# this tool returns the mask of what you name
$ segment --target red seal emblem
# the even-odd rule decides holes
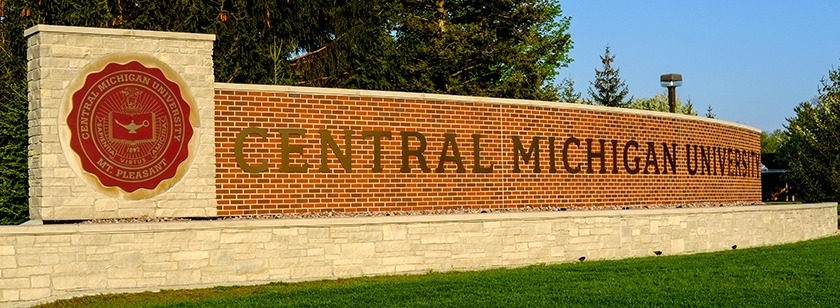
[[[79,156],[82,170],[97,178],[100,184],[106,187],[117,187],[128,193],[141,189],[156,190],[162,181],[176,177],[180,165],[185,163],[189,156],[189,144],[194,132],[190,121],[191,105],[183,98],[181,89],[177,83],[167,78],[160,68],[148,67],[137,61],[125,63],[107,63],[101,71],[88,74],[81,88],[72,93],[72,106],[67,118],[70,134],[70,148]]]

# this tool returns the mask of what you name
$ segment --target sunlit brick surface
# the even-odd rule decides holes
[[[318,94],[317,89],[282,87],[239,90],[235,84],[216,85],[216,175],[218,214],[222,216],[330,211],[404,211],[489,208],[596,206],[625,206],[706,202],[760,201],[760,181],[757,155],[760,145],[758,132],[739,125],[693,117],[670,116],[662,113],[626,112],[618,109],[562,104],[476,98],[405,93],[406,98],[398,98],[400,93],[346,90],[347,94]],[[410,171],[403,168],[402,132],[418,132],[426,138],[424,156],[428,172],[423,171],[417,156],[408,156]],[[321,130],[327,130],[342,154],[346,151],[345,134],[351,131],[351,172],[346,172],[332,148],[325,146],[328,172],[323,172]],[[243,157],[248,166],[268,166],[264,172],[247,173],[237,163],[234,149],[238,135],[247,127],[264,128],[266,140],[257,134],[250,134],[242,141]],[[283,169],[283,147],[281,133],[284,129],[302,130],[302,135],[289,135],[288,144],[303,150],[288,152],[289,166],[304,168],[306,173],[290,173]],[[381,138],[381,172],[374,172],[374,144],[372,136],[362,137],[365,131],[390,131],[390,139]],[[519,139],[524,151],[529,151],[534,137],[539,137],[539,173],[535,172],[535,153],[526,163],[521,154],[515,155],[514,137]],[[480,167],[493,169],[490,173],[475,173],[475,134],[479,135]],[[419,138],[408,136],[408,149],[413,150],[421,146]],[[456,136],[443,154],[447,132]],[[708,169],[698,165],[703,153],[707,153]],[[456,145],[464,170],[460,173],[454,150]],[[514,172],[514,160],[518,157],[521,173]],[[696,174],[689,174],[688,158]],[[601,173],[601,151],[606,173]],[[439,167],[442,155],[450,158]],[[587,156],[592,156],[591,173]],[[648,143],[652,143],[653,153],[649,153]],[[604,139],[603,152],[598,139]]]

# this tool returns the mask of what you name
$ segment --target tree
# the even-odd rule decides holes
[[[788,137],[785,131],[781,129],[777,129],[771,132],[766,131],[762,131],[760,136],[761,146],[761,153],[776,153],[783,144],[787,141]]]
[[[292,85],[410,91],[535,99],[556,100],[557,90],[550,82],[559,69],[571,62],[567,55],[572,46],[568,32],[569,18],[563,16],[559,4],[545,0],[513,2],[503,0],[481,1],[466,0],[425,2],[409,0],[392,1],[376,0],[311,1],[231,0],[189,0],[173,1],[151,0],[95,1],[22,0],[9,3],[8,12],[26,7],[30,12],[30,23],[206,33],[215,33],[214,62],[217,82],[272,83]]]
[[[696,110],[695,112],[693,103],[689,97],[686,101],[686,102],[685,106],[682,106],[682,111],[677,111],[684,114],[691,115],[697,115]]]
[[[153,0],[90,1],[74,0],[0,0],[0,103],[0,133],[3,139],[0,173],[0,225],[25,221],[28,198],[27,143],[26,44],[22,31],[36,24],[42,24],[204,33],[216,34],[213,58],[216,81],[424,92],[548,100],[557,100],[559,90],[550,83],[559,70],[571,61],[567,55],[572,46],[568,30],[569,18],[563,16],[559,4],[546,0],[511,1],[439,0],[435,2],[367,0],[324,1],[320,0],[183,0],[175,1]]]
[[[559,85],[559,94],[558,99],[560,102],[573,103],[588,104],[592,103],[587,100],[583,99],[580,92],[575,91],[574,85],[574,81],[570,78],[564,78]]]
[[[714,113],[711,105],[708,105],[705,117],[712,119],[716,118],[716,114]]]
[[[590,87],[588,90],[590,96],[595,103],[600,105],[612,107],[626,107],[630,104],[624,100],[629,91],[627,85],[619,78],[619,68],[613,69],[612,64],[616,58],[611,53],[610,47],[606,45],[604,55],[600,56],[603,67],[603,70],[594,69],[596,77],[594,81],[590,83]]]
[[[670,112],[667,92],[662,92],[650,98],[635,98],[629,103],[628,107],[634,109],[647,110],[665,112]],[[678,96],[675,103],[676,105],[676,112],[689,115],[697,115],[693,108],[693,105],[689,99],[684,105],[682,101]]]
[[[571,62],[567,55],[571,47],[571,41],[568,32],[569,18],[561,16],[560,6],[548,0],[514,1],[503,0],[419,1],[403,0],[396,5],[397,14],[393,19],[393,32],[396,40],[393,63],[400,76],[398,89],[408,91],[545,100],[558,100],[558,89],[549,83],[556,74],[557,70]]]
[[[33,12],[22,6],[20,2],[8,2],[0,0],[0,67],[0,114],[0,138],[2,142],[0,146],[0,159],[2,163],[0,167],[0,224],[15,224],[23,222],[28,218],[28,164],[27,160],[28,136],[28,112],[25,53],[26,43],[22,36],[23,30],[33,24],[29,19]]]
[[[816,98],[811,101],[802,103],[794,108],[795,116],[788,119],[787,129],[788,133],[788,140],[780,148],[778,152],[782,160],[788,163],[789,169],[786,177],[797,187],[803,202],[840,201],[840,143],[836,142],[840,139],[840,70],[832,69],[829,73],[828,79],[822,78],[821,83],[821,88]]]

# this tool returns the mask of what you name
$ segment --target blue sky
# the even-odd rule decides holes
[[[570,31],[574,45],[570,55],[575,61],[559,72],[558,79],[572,78],[576,89],[586,96],[590,81],[594,79],[594,69],[601,67],[600,58],[606,45],[610,45],[622,77],[635,97],[651,97],[664,90],[659,84],[659,76],[664,73],[682,73],[685,83],[676,90],[681,99],[690,98],[699,114],[704,115],[707,105],[711,105],[718,118],[766,130],[783,128],[787,118],[794,116],[793,107],[816,96],[820,79],[833,67],[840,67],[840,0],[808,0],[675,1],[653,0],[636,1],[616,0],[574,0],[560,2],[564,16],[572,17]]]

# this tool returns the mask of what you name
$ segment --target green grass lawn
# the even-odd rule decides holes
[[[241,287],[221,287],[197,290],[152,292],[137,294],[103,295],[60,301],[42,307],[323,307],[433,307],[448,306],[471,307],[621,307],[682,306],[723,307],[729,306],[770,307],[835,307],[840,304],[840,235],[827,238],[781,246],[681,256],[663,256],[613,261],[584,262],[554,265],[541,265],[515,269],[498,269],[472,272],[434,273],[423,275],[381,277]]]

